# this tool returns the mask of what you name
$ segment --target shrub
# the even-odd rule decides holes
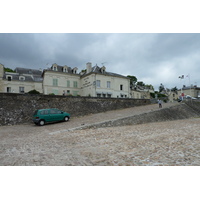
[[[40,94],[40,92],[34,89],[34,90],[29,91],[28,93],[31,94]]]

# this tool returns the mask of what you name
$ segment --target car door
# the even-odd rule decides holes
[[[50,112],[50,116],[49,114],[50,118],[50,121],[57,121],[57,117],[56,113],[57,113],[55,109],[51,109]]]
[[[63,112],[59,110],[56,110],[56,119],[59,121],[63,120],[64,116],[63,118]]]
[[[48,110],[43,110],[43,119],[48,122],[51,121],[50,111]]]

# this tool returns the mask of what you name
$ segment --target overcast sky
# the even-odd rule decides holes
[[[176,87],[180,88],[182,84],[189,85],[189,77],[182,80],[178,78],[181,75],[190,75],[190,83],[200,85],[200,34],[195,33],[163,34],[165,33],[154,34],[146,33],[142,34],[136,33],[113,33],[115,34],[93,33],[89,34],[85,33],[70,33],[66,34],[62,33],[58,34],[48,33],[50,34],[13,33],[8,34],[0,33],[0,62],[6,67],[12,68],[21,67],[37,69],[50,67],[54,63],[61,65],[66,65],[72,67],[78,67],[79,72],[85,68],[87,62],[92,62],[92,65],[102,66],[103,62],[107,71],[126,75],[133,75],[137,77],[138,81],[142,81],[146,84],[152,84],[156,90],[161,83],[168,88]]]

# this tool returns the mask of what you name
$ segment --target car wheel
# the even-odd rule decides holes
[[[67,116],[65,117],[64,118],[65,123],[66,122],[69,121],[69,117]]]
[[[40,120],[39,123],[40,126],[42,126],[46,123],[45,122],[44,120]]]

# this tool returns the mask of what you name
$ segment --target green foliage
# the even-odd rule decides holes
[[[158,98],[164,97],[168,97],[164,94],[162,94],[157,91],[155,91],[155,95],[156,93]]]
[[[130,84],[133,85],[137,82],[137,78],[134,76],[129,75],[126,77],[130,78]]]
[[[54,93],[50,93],[49,95],[56,95]]]
[[[137,82],[137,85],[141,86],[145,86],[145,82],[144,84],[141,80],[140,82]]]
[[[34,89],[34,90],[29,91],[28,93],[31,94],[40,94],[40,92]]]
[[[146,88],[154,90],[154,88],[151,84],[149,85],[145,84],[145,86]]]
[[[178,90],[176,86],[170,90],[176,92]]]
[[[166,95],[159,93],[158,94],[158,98],[163,97],[168,97]]]
[[[159,87],[159,92],[161,92],[165,89],[163,84],[161,83]]]
[[[5,68],[4,66],[4,71],[7,72],[15,72],[15,71],[9,68]]]
[[[150,93],[150,96],[153,98],[155,98],[155,93]]]

